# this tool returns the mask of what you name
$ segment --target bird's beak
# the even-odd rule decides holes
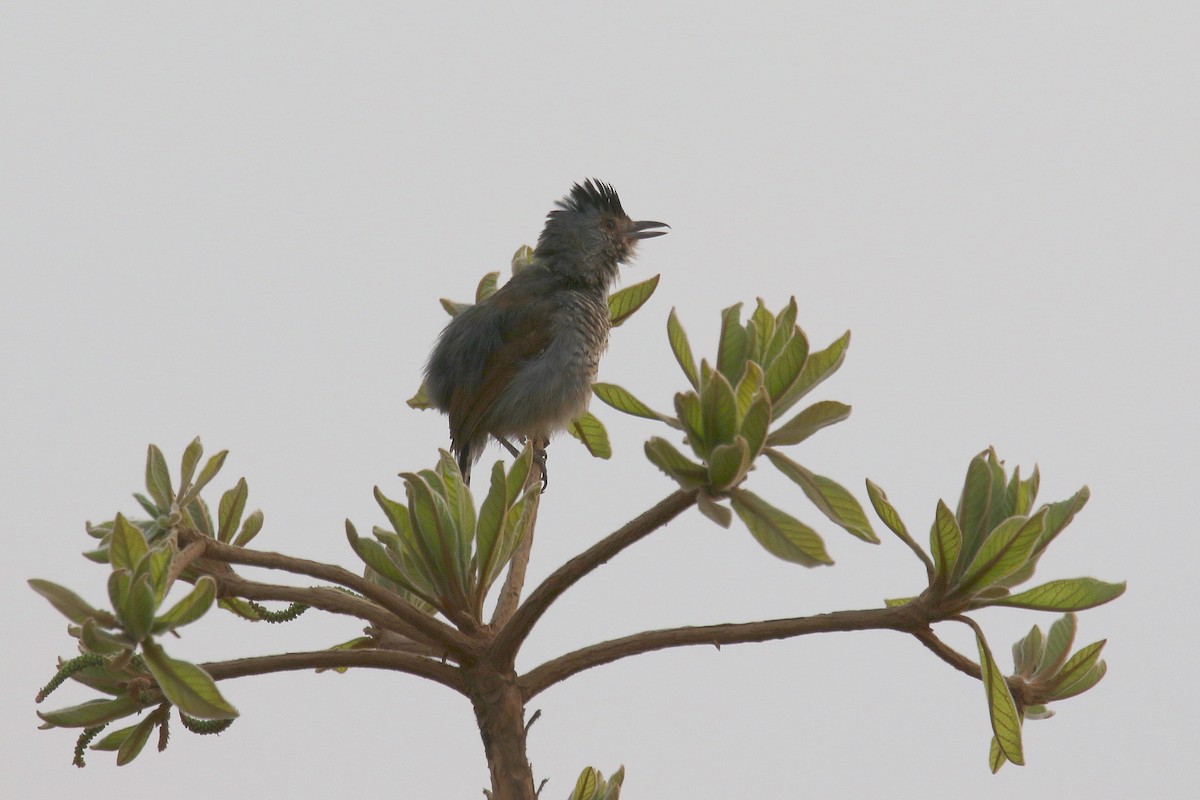
[[[668,224],[655,221],[640,221],[632,223],[626,236],[627,239],[636,240],[660,236],[666,234],[667,230],[648,230],[652,228],[670,228]]]

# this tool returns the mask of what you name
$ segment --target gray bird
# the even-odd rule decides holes
[[[600,358],[606,347],[611,324],[607,302],[609,288],[618,277],[618,265],[630,259],[639,240],[665,234],[666,223],[630,220],[611,185],[591,179],[574,186],[549,214],[530,263],[490,297],[458,314],[441,333],[425,366],[425,391],[435,407],[448,414],[452,449],[466,480],[491,435],[515,453],[507,438],[527,439],[540,447],[587,409]],[[539,455],[544,473],[544,450]]]

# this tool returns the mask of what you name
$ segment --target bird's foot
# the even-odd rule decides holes
[[[548,488],[547,451],[545,447],[540,447],[534,450],[533,459],[538,465],[541,471],[542,481],[541,493],[545,493]]]

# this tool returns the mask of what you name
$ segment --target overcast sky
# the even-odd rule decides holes
[[[627,797],[1180,797],[1194,785],[1197,636],[1195,479],[1200,181],[1199,20],[1193,3],[590,4],[526,3],[515,9],[384,3],[7,3],[0,14],[0,409],[0,502],[4,534],[0,792],[6,796],[316,797],[479,797],[488,773],[468,703],[439,686],[395,673],[296,674],[230,681],[221,688],[243,717],[219,739],[175,733],[171,747],[118,770],[110,754],[94,753],[86,770],[71,767],[72,732],[38,732],[32,696],[72,647],[63,618],[24,585],[30,576],[56,580],[101,603],[107,573],[84,559],[84,523],[135,511],[146,443],[160,444],[173,465],[192,436],[231,453],[217,491],[244,475],[267,520],[256,546],[352,566],[341,523],[382,524],[370,487],[403,494],[396,472],[431,466],[447,438],[444,418],[405,407],[444,315],[437,298],[470,299],[478,278],[535,238],[552,203],[585,176],[613,182],[631,216],[669,221],[672,233],[644,244],[624,283],[662,274],[656,297],[614,336],[600,373],[665,411],[684,382],[666,346],[665,317],[676,306],[699,354],[713,357],[720,308],[760,296],[775,310],[795,295],[801,324],[819,346],[852,329],[848,361],[813,397],[852,403],[852,419],[795,448],[794,458],[865,496],[864,477],[882,485],[914,532],[927,532],[938,498],[955,503],[968,459],[991,444],[1011,466],[1040,464],[1047,502],[1090,485],[1093,500],[1042,561],[1038,576],[1130,580],[1124,599],[1081,615],[1079,645],[1107,637],[1108,678],[1025,731],[1026,767],[987,772],[989,732],[983,689],[902,635],[864,632],[647,655],[590,671],[537,697],[529,752],[545,798],[565,798],[582,766],[627,767]],[[522,658],[524,668],[583,644],[656,626],[750,620],[870,606],[921,589],[922,569],[895,538],[871,547],[830,526],[795,488],[763,465],[748,486],[822,531],[837,566],[809,571],[766,555],[739,524],[724,532],[693,511],[580,583],[542,621]],[[614,459],[594,461],[570,438],[550,447],[553,484],[542,505],[532,581],[672,491],[673,484],[644,459],[641,441],[665,429],[593,404],[613,435]],[[355,636],[354,622],[311,613],[292,626],[253,626],[215,612],[169,645],[171,654],[194,661],[323,647]],[[1055,615],[1013,610],[978,614],[1006,672],[1011,642]],[[90,696],[70,686],[46,704],[59,707]],[[971,654],[971,638],[951,628],[946,638]]]

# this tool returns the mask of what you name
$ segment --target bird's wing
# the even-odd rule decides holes
[[[508,293],[501,291],[486,301],[493,307],[499,344],[488,356],[479,382],[473,386],[456,386],[450,400],[448,410],[452,440],[461,447],[493,432],[488,416],[495,403],[516,376],[524,363],[540,354],[550,343],[556,303],[545,298],[529,300],[525,293]]]

